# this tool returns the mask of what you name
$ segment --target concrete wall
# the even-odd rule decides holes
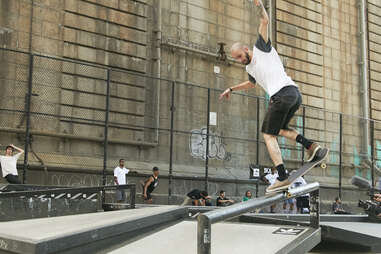
[[[48,174],[56,174],[49,168],[60,167],[78,171],[91,170],[98,172],[103,168],[103,146],[104,130],[102,124],[105,118],[107,67],[115,68],[109,75],[111,82],[109,149],[108,169],[112,170],[120,157],[126,158],[128,167],[147,174],[154,164],[160,166],[163,175],[168,173],[170,146],[171,82],[165,81],[158,82],[125,71],[154,76],[157,62],[155,52],[155,17],[157,1],[149,0],[34,0],[33,9],[30,1],[22,0],[1,0],[0,42],[4,47],[61,57],[67,60],[79,60],[101,66],[93,67],[39,57],[34,60],[33,89],[32,110],[46,115],[34,114],[31,119],[31,130],[43,133],[33,134],[33,152],[30,156],[30,165],[46,167]],[[297,82],[303,95],[303,103],[310,107],[305,110],[305,135],[331,148],[328,169],[315,168],[307,177],[308,181],[318,180],[326,184],[337,185],[339,170],[339,116],[334,111],[357,116],[362,112],[359,72],[358,9],[356,0],[337,1],[304,0],[300,1],[272,0],[273,24],[272,43],[277,49],[290,76]],[[240,41],[251,46],[256,42],[259,16],[252,3],[245,0],[228,1],[224,0],[161,0],[162,16],[161,77],[179,81],[175,84],[174,113],[173,171],[175,175],[203,176],[205,169],[205,144],[204,135],[207,118],[207,89],[187,86],[180,82],[194,83],[206,88],[223,89],[247,79],[247,74],[241,65],[223,62],[206,54],[193,53],[195,49],[204,52],[216,52],[218,42],[224,42],[227,54],[233,42]],[[219,92],[210,91],[210,110],[217,113],[217,124],[210,127],[211,132],[209,174],[213,177],[247,179],[249,175],[248,164],[272,165],[261,137],[258,151],[255,140],[267,106],[268,99],[259,100],[259,116],[256,98],[234,95],[229,102],[218,102]],[[0,71],[0,83],[4,87],[0,102],[2,134],[0,140],[2,144],[9,143],[24,144],[25,119],[22,113],[4,111],[4,109],[23,110],[28,77],[28,55],[8,52],[0,52],[3,65]],[[355,117],[343,116],[343,142],[344,186],[353,174],[370,177],[370,171],[362,163],[363,143],[362,131],[363,123]],[[377,101],[377,38],[379,31],[376,1],[369,1],[369,11],[371,87],[371,111],[374,118],[381,109]],[[287,168],[297,168],[302,158],[301,147],[279,138]],[[302,109],[291,125],[302,132]],[[265,97],[264,92],[258,87],[242,94]],[[156,136],[156,114],[160,116],[158,140]],[[381,134],[376,130],[375,135],[377,146]],[[180,50],[169,43],[192,49]],[[41,179],[30,176],[31,181],[41,182]],[[213,70],[216,65],[221,69],[217,75]],[[53,184],[49,179],[45,184]]]

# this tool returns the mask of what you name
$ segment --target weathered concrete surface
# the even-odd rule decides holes
[[[212,230],[211,239],[212,247],[211,252],[220,254],[243,253],[253,253],[254,249],[256,253],[273,254],[280,250],[297,238],[297,236],[283,235],[277,235],[272,233],[279,228],[279,226],[239,223],[241,224],[227,223],[218,223],[212,225]],[[184,254],[192,254],[197,253],[197,223],[193,221],[185,221],[163,230],[111,252],[109,254],[120,254],[124,253],[145,254],[150,247],[147,243],[155,243],[155,252],[160,253],[166,253],[170,254],[179,253],[179,249]],[[307,228],[302,228],[304,233]]]
[[[186,209],[172,206],[165,207],[152,207],[139,209],[109,212],[58,217],[10,222],[0,222],[0,250],[25,254],[34,253],[38,254],[63,252],[70,249],[72,253],[89,253],[87,245],[95,244],[98,241],[103,241],[130,232],[135,232],[135,236],[141,230],[149,228],[154,228],[161,224],[178,220],[186,216]]]

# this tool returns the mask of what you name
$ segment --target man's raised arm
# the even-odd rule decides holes
[[[261,16],[259,29],[259,33],[263,38],[266,43],[268,42],[268,28],[269,18],[267,13],[261,0],[254,0],[255,5],[259,8],[260,8]]]

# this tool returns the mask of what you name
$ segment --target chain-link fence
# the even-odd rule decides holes
[[[135,73],[64,59],[49,57],[2,49],[0,55],[3,65],[0,71],[2,87],[0,106],[0,128],[2,144],[15,143],[24,144],[23,183],[27,180],[28,169],[35,167],[63,168],[78,171],[91,169],[103,176],[100,184],[106,184],[106,174],[119,158],[124,158],[135,168],[147,168],[151,161],[168,169],[169,185],[168,193],[172,192],[173,176],[192,177],[196,174],[198,180],[202,179],[208,189],[208,180],[214,177],[226,179],[247,179],[255,176],[250,174],[250,168],[257,167],[264,169],[272,166],[261,132],[261,126],[268,104],[268,98],[234,93],[230,100],[222,102],[219,98],[221,90],[175,80],[159,79],[143,74]],[[330,149],[327,168],[314,168],[309,175],[319,177],[332,186],[337,186],[340,194],[343,183],[355,174],[371,180],[374,185],[377,181],[377,171],[381,164],[381,123],[347,115],[325,111],[321,109],[303,106],[297,112],[289,125],[300,133]],[[278,139],[286,166],[290,170],[299,168],[305,159],[304,147],[280,136]]]

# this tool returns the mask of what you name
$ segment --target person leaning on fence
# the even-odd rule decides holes
[[[152,198],[151,194],[157,186],[159,182],[158,180],[159,172],[159,168],[157,167],[153,167],[152,172],[153,170],[153,173],[146,181],[142,182],[143,195],[143,199],[149,203],[152,203]]]
[[[125,163],[125,161],[124,159],[120,159],[119,162],[119,166],[114,169],[114,181],[116,185],[123,185],[127,184],[126,175],[127,174],[129,173],[129,169],[128,169],[124,167]],[[123,189],[119,189],[121,190],[116,190],[116,198],[117,202],[122,202],[127,199],[126,198],[125,190]]]
[[[195,189],[193,190],[187,194],[181,206],[193,205],[196,206],[204,206],[207,204],[207,200],[211,199],[211,197],[209,197],[207,192],[205,191],[201,191],[197,189]]]
[[[23,149],[19,148],[12,144],[11,144],[6,147],[5,152],[5,156],[0,156],[0,162],[2,169],[2,173],[3,177],[7,180],[8,183],[13,184],[21,184],[21,182],[18,177],[17,165],[17,161],[22,154],[25,153]],[[18,152],[17,154],[13,155],[14,150],[17,150]]]

